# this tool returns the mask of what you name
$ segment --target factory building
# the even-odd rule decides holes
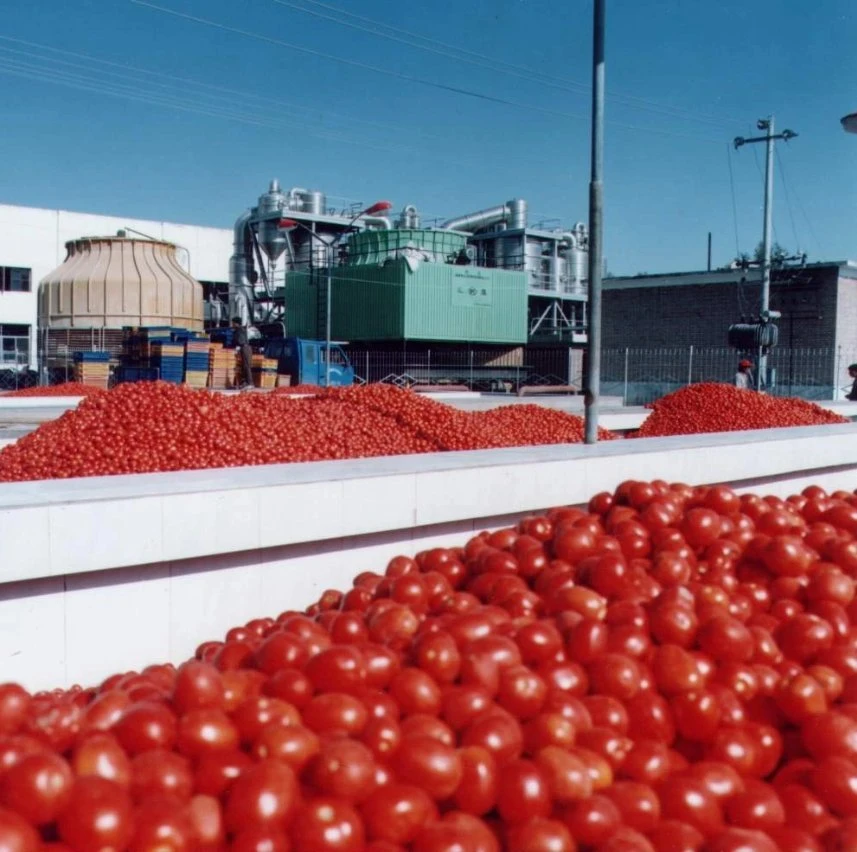
[[[370,209],[339,210],[328,206],[324,193],[301,188],[281,189],[276,179],[253,207],[239,216],[234,227],[234,253],[230,264],[229,313],[240,314],[257,325],[282,324],[302,337],[324,337],[329,306],[333,337],[355,343],[410,342],[438,345],[555,343],[578,344],[585,342],[588,251],[588,232],[582,222],[569,229],[546,229],[529,223],[527,201],[518,199],[427,226],[414,205],[406,205],[397,216],[376,214],[393,206],[384,201]]]
[[[631,397],[631,401],[645,401],[689,380],[730,381],[735,371],[735,357],[729,350],[727,337],[729,325],[758,320],[762,278],[759,268],[721,270],[610,278],[604,280],[602,337],[604,352],[602,375],[610,390],[616,392],[619,383],[645,386],[640,397]],[[782,315],[776,320],[779,341],[770,353],[779,389],[821,399],[835,397],[846,379],[847,364],[857,359],[857,264],[853,261],[830,261],[773,269],[771,286],[770,307]]]
[[[586,339],[588,234],[584,223],[564,230],[529,221],[527,201],[517,199],[440,222],[424,222],[413,204],[386,215],[392,205],[383,201],[367,210],[331,207],[324,192],[294,187],[284,191],[275,179],[252,207],[240,214],[231,230],[24,207],[0,206],[0,369],[52,366],[82,349],[118,352],[123,325],[195,324],[195,314],[165,295],[148,292],[182,280],[181,270],[202,284],[204,323],[211,329],[239,314],[264,337],[287,335],[347,342],[362,351],[401,352],[472,357],[477,347],[484,362],[472,364],[476,369],[500,362],[516,366],[516,378],[525,374],[558,376],[561,382],[579,376],[580,350]],[[164,276],[146,272],[159,256],[168,260]],[[162,248],[138,244],[148,239]]]
[[[184,224],[20,206],[0,205],[0,370],[35,366],[39,353],[38,286],[40,281],[64,262],[68,253],[67,243],[73,243],[82,237],[113,236],[122,230],[130,237],[147,237],[176,244],[176,259],[184,270],[202,283],[207,292],[227,287],[233,231]]]

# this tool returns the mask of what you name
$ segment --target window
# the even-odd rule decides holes
[[[30,292],[31,288],[31,269],[27,268],[7,267],[0,267],[0,290],[10,292]]]
[[[13,365],[24,365],[29,362],[30,340],[30,325],[0,324],[0,365],[8,366]]]

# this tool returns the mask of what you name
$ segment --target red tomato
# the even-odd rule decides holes
[[[360,801],[371,793],[374,785],[375,769],[375,760],[371,750],[361,743],[347,739],[332,739],[322,744],[319,752],[310,765],[307,778],[321,794],[349,801]]]
[[[357,811],[347,802],[334,798],[320,797],[310,799],[301,805],[296,812],[290,830],[290,834],[294,852],[362,852],[365,848],[365,833],[362,820]]]
[[[129,843],[134,831],[132,801],[127,791],[114,782],[98,777],[77,778],[72,788],[70,797],[58,821],[59,837],[76,850],[124,849]]]
[[[417,835],[424,825],[434,818],[437,812],[434,803],[425,791],[418,787],[397,783],[390,783],[377,788],[362,804],[360,809],[368,838],[374,840],[385,840],[395,843],[405,844],[411,842]]]
[[[248,827],[259,826],[277,829],[285,827],[298,802],[299,794],[297,779],[293,771],[287,766],[277,761],[268,759],[260,762],[243,772],[233,783],[228,794],[225,812],[225,827],[234,832]]]
[[[27,821],[17,814],[4,808],[0,808],[0,847],[6,852],[38,852],[42,847],[41,840],[38,833]]]
[[[0,777],[0,805],[16,812],[34,825],[43,825],[53,822],[66,807],[71,796],[73,783],[72,771],[67,762],[60,756],[48,753],[37,753],[25,757]]]

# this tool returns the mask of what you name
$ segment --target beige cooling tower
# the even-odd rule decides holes
[[[39,290],[39,327],[53,329],[72,329],[168,326],[203,330],[203,298],[201,285],[179,266],[176,256],[176,247],[173,243],[118,237],[88,237],[70,241],[66,244],[67,256],[62,265],[41,280]]]

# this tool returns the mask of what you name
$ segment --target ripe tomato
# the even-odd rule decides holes
[[[69,798],[60,816],[57,824],[61,839],[77,850],[123,849],[128,846],[134,831],[132,801],[127,791],[116,783],[100,777],[86,777],[75,780]]]
[[[41,839],[37,831],[24,819],[16,813],[4,808],[0,808],[0,847],[6,852],[37,852],[42,848]]]
[[[267,759],[260,762],[243,772],[232,784],[228,794],[225,812],[225,826],[233,832],[252,826],[261,826],[273,828],[285,827],[297,804],[299,796],[297,779],[293,771],[287,766],[275,760]]]
[[[308,770],[307,778],[317,791],[325,796],[339,798],[346,801],[359,802],[372,792],[376,768],[374,756],[367,746],[359,742],[348,739],[331,739],[321,744],[318,754],[313,758]]]
[[[362,803],[360,810],[368,838],[374,840],[385,840],[394,843],[405,844],[411,842],[428,822],[435,818],[437,810],[433,802],[426,792],[418,787],[394,782],[379,787]]]
[[[318,797],[309,799],[297,809],[290,830],[290,835],[295,852],[362,852],[365,848],[365,833],[361,817],[351,804],[333,797]]]
[[[0,805],[16,812],[34,825],[39,826],[53,822],[69,803],[73,784],[73,774],[67,762],[60,756],[49,753],[39,753],[26,756],[3,774],[0,778]]]

